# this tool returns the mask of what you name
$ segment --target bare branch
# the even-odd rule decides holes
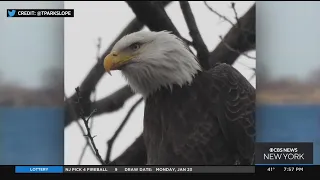
[[[81,127],[80,121],[76,121],[76,123],[81,131],[81,132],[84,136],[86,141],[87,142],[85,143],[90,145],[90,149],[93,154],[95,154],[95,152],[93,148],[90,144],[90,140],[89,139],[86,135],[86,133],[82,126]],[[71,112],[71,116],[76,116],[76,112],[73,105],[69,105],[70,103],[68,99],[67,98],[66,94],[64,94],[66,101],[67,107],[73,108],[69,111]],[[98,159],[96,160],[99,160],[96,156],[94,156]],[[81,156],[82,156],[81,154],[80,158],[81,160]]]
[[[121,108],[127,100],[133,96],[134,94],[130,88],[126,85],[121,88],[110,95],[106,97],[95,102],[91,102],[89,109],[86,110],[90,112],[91,112],[95,109],[97,109],[97,113],[93,115],[96,116],[105,113],[113,112]],[[79,113],[76,114],[71,116],[71,111],[69,110],[73,108],[67,106],[68,110],[66,111],[66,115],[65,124],[66,126],[72,122],[79,119],[80,118]]]
[[[231,3],[231,7],[233,10],[235,14],[236,24],[231,21],[230,19],[225,16],[221,14],[217,11],[215,10],[211,7],[210,7],[206,1],[204,1],[205,6],[212,12],[222,19],[226,21],[233,27],[239,28],[240,29],[245,32],[254,34],[255,32],[256,31],[251,31],[251,29],[247,29],[241,26],[240,22],[240,18],[239,20],[235,7],[235,3]]]
[[[100,37],[99,36],[97,44],[97,47],[96,58],[98,62],[100,58],[100,53],[102,41],[102,38]]]
[[[244,66],[249,69],[253,71],[253,73],[249,79],[250,82],[255,76],[256,74],[256,68],[250,67],[249,66],[242,63],[243,62],[237,62],[240,64],[243,66]]]
[[[106,113],[113,112],[121,108],[127,100],[133,96],[134,94],[129,86],[125,85],[125,86],[121,88],[112,94],[108,96],[107,97],[92,103],[91,110],[91,111],[94,109],[98,109],[97,113],[94,115],[99,115],[103,113]]]
[[[96,111],[92,111],[88,118],[86,119],[84,115],[84,111],[82,107],[82,97],[80,92],[80,88],[78,86],[76,89],[76,94],[78,99],[77,103],[79,107],[80,113],[80,117],[83,121],[87,131],[87,136],[90,140],[92,146],[95,152],[95,156],[99,159],[100,163],[104,165],[105,163],[102,158],[94,142],[93,137],[91,133],[91,131],[88,123],[90,119],[92,116]]]
[[[241,53],[249,51],[255,49],[255,16],[256,18],[255,12],[256,6],[255,4],[240,18],[239,19],[239,23],[241,24],[241,28],[237,28],[238,25],[233,26],[214,50],[210,54],[209,61],[211,66],[213,66],[217,63],[222,63],[233,64],[235,60],[239,57]],[[226,44],[230,47],[237,51],[230,51],[230,48],[226,47],[225,44]],[[247,29],[247,31],[242,31],[242,29]]]
[[[237,62],[240,64],[243,66],[244,66],[249,69],[255,72],[256,70],[256,68],[250,67],[249,66],[242,63],[243,62]]]
[[[189,3],[187,2],[189,1],[180,1],[180,6],[184,16],[184,18],[188,27],[190,36],[192,37],[193,41],[194,48],[195,48],[197,52],[197,56],[201,65],[204,69],[209,69],[208,56],[209,58],[209,52],[203,40],[199,31],[193,14]]]
[[[165,30],[170,31],[179,37],[181,37],[178,31],[175,27],[174,25],[162,6],[161,6],[159,2],[155,1],[126,1],[126,3],[130,6],[132,10],[135,14],[137,18],[138,19],[147,26],[152,31],[160,31]]]
[[[131,115],[135,109],[143,100],[143,98],[141,98],[131,107],[126,116],[118,128],[115,132],[111,139],[108,140],[107,144],[108,148],[106,156],[106,160],[105,161],[107,164],[110,163],[110,158],[113,146],[113,145],[115,141],[118,136],[129,119]]]
[[[193,46],[193,42],[192,42],[187,39],[183,37],[181,37],[181,41],[182,40],[189,46]]]
[[[170,31],[174,34],[181,39],[184,39],[180,34],[174,25],[164,9],[164,8],[159,1],[126,1],[129,6],[130,6],[132,10],[136,15],[137,18],[142,22],[152,31],[161,31],[165,30]],[[193,54],[192,50],[187,46],[188,50]]]
[[[230,51],[238,53],[240,55],[242,55],[250,59],[252,59],[256,60],[256,57],[252,57],[247,54],[244,52],[242,52],[233,48],[228,44],[226,43],[222,37],[223,36],[219,36],[219,37],[221,41]],[[241,23],[238,17],[238,16],[237,12],[235,8],[235,4],[233,1],[231,4],[231,7],[235,15],[235,17],[237,24],[234,24],[232,23],[233,27],[236,27],[241,28]],[[206,6],[210,8],[212,12],[213,11],[214,11],[213,9],[209,7],[209,6],[205,1]],[[217,15],[221,16],[218,12]],[[223,18],[227,19],[226,17]],[[232,21],[228,20],[229,21],[231,22]]]
[[[241,27],[241,25],[239,21],[238,14],[235,7],[235,3],[233,2],[231,2],[231,7],[234,13],[237,24],[238,27]]]
[[[206,1],[203,1],[205,5],[209,10],[210,11],[217,15],[218,16],[222,19],[228,22],[233,26],[235,26],[235,24],[225,16],[221,14],[217,11],[215,10],[211,7],[210,6]]]
[[[238,53],[240,55],[242,55],[250,59],[256,60],[256,57],[249,56],[249,55],[244,52],[240,52],[240,51],[233,48],[225,42],[222,36],[219,36],[219,37],[221,41],[230,51]]]
[[[256,75],[256,68],[252,68],[254,69],[254,73],[252,75],[249,79],[250,82]]]
[[[83,159],[86,151],[87,149],[87,147],[91,147],[93,154],[95,154],[95,152],[93,148],[90,144],[90,140],[84,132],[83,134],[86,138],[87,140],[82,150],[78,163],[78,165],[81,165]],[[86,119],[90,119],[91,117],[90,125],[89,123],[89,128],[91,129],[93,128],[93,124],[94,122],[93,117],[90,116]],[[95,95],[93,96],[96,96],[96,93],[94,93]],[[79,121],[75,121],[78,123],[79,123]],[[95,102],[95,97],[94,100]],[[81,128],[83,129],[82,126]],[[96,155],[95,157],[97,157]]]
[[[147,161],[147,157],[146,150],[144,142],[143,135],[141,134],[123,153],[114,160],[107,165],[146,165]]]
[[[82,149],[79,160],[78,161],[78,165],[81,165],[82,162],[86,151],[87,147],[90,146],[90,142],[88,140]],[[92,120],[91,122],[93,122]],[[87,137],[86,139],[88,139]]]
[[[81,165],[81,163],[84,157],[86,151],[89,146],[92,148],[92,146],[90,146],[90,141],[88,140],[87,139],[86,143],[83,148],[78,162],[78,165]],[[97,45],[97,49],[96,56],[97,61],[99,61],[99,57],[102,43],[101,39],[102,40],[100,36],[98,39]],[[96,87],[93,91],[93,102],[97,101],[96,100]],[[93,127],[93,125],[94,121],[92,116],[91,119],[89,126],[91,130]]]

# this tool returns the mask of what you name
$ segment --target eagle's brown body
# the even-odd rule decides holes
[[[248,165],[253,163],[255,134],[255,90],[247,80],[235,69],[231,66],[226,64],[220,64],[208,71],[203,71],[196,57],[188,49],[182,40],[168,31],[152,32],[141,31],[124,36],[114,46],[111,53],[104,58],[104,67],[107,72],[114,70],[121,70],[133,90],[143,96],[145,100],[144,129],[143,135],[147,152],[147,163],[151,165],[228,165],[239,164]]]
[[[143,134],[147,151],[148,164],[153,165],[232,165],[237,162],[241,164],[249,165],[253,162],[254,154],[255,130],[255,90],[249,82],[235,69],[231,66],[224,64],[220,64],[208,71],[200,72],[195,77],[191,85],[186,85],[182,86],[174,85],[172,89],[162,88],[151,95],[146,99],[144,121],[144,130]]]

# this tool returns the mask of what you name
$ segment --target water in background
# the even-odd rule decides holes
[[[256,121],[257,142],[314,142],[314,164],[320,165],[320,105],[270,105],[261,105],[257,107],[257,123]]]
[[[320,45],[320,24],[314,21],[320,17],[320,3],[316,2],[292,2],[288,3],[284,1],[265,1],[261,2],[257,2],[256,21],[257,73],[257,101],[259,104],[257,107],[256,123],[257,141],[264,142],[314,142],[314,164],[320,165],[320,60],[320,51],[318,50]]]
[[[40,107],[30,108],[6,108],[0,107],[0,165],[63,165],[64,153],[64,108],[44,108]]]
[[[3,16],[0,21],[0,64],[0,165],[62,165],[64,160],[64,78],[63,74],[64,70],[64,22],[63,18],[6,18],[7,10],[11,8],[22,9],[64,9],[64,1],[35,1],[31,2],[17,1],[0,1],[0,12]]]

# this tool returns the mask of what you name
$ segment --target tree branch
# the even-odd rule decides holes
[[[82,105],[82,97],[80,92],[80,88],[78,86],[76,89],[77,100],[78,99],[77,103],[79,106],[80,111],[80,116],[83,121],[87,131],[87,137],[88,137],[95,152],[95,155],[99,160],[101,164],[105,164],[105,163],[102,158],[94,142],[93,138],[94,138],[91,133],[91,131],[89,125],[89,121],[92,116],[93,113],[95,113],[95,111],[92,112],[87,119],[83,116],[84,112]]]
[[[225,42],[224,41],[223,37],[221,36],[219,36],[220,39],[223,44],[224,42],[224,44],[226,47],[227,48],[231,51],[234,52],[239,53],[237,54],[242,55],[248,58],[249,59],[257,60],[256,59],[256,57],[253,57],[243,52],[237,51],[239,50],[234,49],[231,47]]]
[[[146,165],[147,161],[147,155],[145,146],[143,138],[143,135],[141,134],[123,153],[110,163],[107,165]]]
[[[81,165],[83,159],[85,155],[85,153],[87,149],[87,147],[91,147],[92,150],[92,146],[91,146],[89,141],[87,140],[82,150],[78,163],[78,165]],[[99,61],[100,53],[102,42],[102,38],[100,37],[98,37],[97,46],[96,44],[97,49],[96,56],[96,60]],[[97,101],[96,100],[96,87],[93,91],[93,102]],[[91,130],[93,127],[94,120],[92,116],[89,127]],[[94,112],[93,110],[92,112]],[[88,139],[87,137],[86,139]],[[93,154],[95,154],[94,152]]]
[[[241,53],[249,51],[255,49],[255,14],[256,4],[254,4],[240,19],[239,17],[239,22],[230,29],[223,39],[214,50],[210,53],[209,60],[211,67],[215,65],[216,63],[220,62],[222,63],[233,64],[238,57],[240,56],[239,52]],[[231,52],[230,47],[235,50],[237,51],[232,51]],[[241,24],[240,28],[237,28],[238,24]],[[229,47],[226,47],[225,44],[228,44]],[[243,29],[247,30],[245,31],[241,30]]]
[[[143,23],[152,31],[161,31],[165,30],[170,31],[182,40],[186,40],[180,34],[176,28],[167,14],[164,8],[159,1],[126,1],[129,6],[135,14],[138,19]],[[193,53],[189,47],[190,46],[186,46],[191,53],[193,54]],[[188,41],[185,41],[186,44],[188,44]]]
[[[193,41],[193,45],[195,49],[197,52],[197,56],[201,65],[204,69],[209,69],[208,56],[209,58],[209,52],[203,40],[199,31],[193,14],[189,3],[187,2],[189,1],[180,1],[180,6],[184,16],[184,18],[188,27],[190,36],[192,37]]]
[[[231,7],[234,13],[236,21],[238,25],[238,27],[241,27],[241,23],[239,21],[238,14],[235,7],[235,3],[233,2],[231,2]]]
[[[92,112],[95,108],[98,111],[93,115],[95,116],[100,115],[104,113],[108,113],[113,112],[121,108],[127,100],[133,96],[134,94],[130,88],[126,84],[125,86],[116,91],[110,95],[104,98],[94,102],[92,102],[88,111]],[[79,113],[75,114],[69,114],[73,111],[68,110],[66,113],[67,118],[65,124],[67,125],[74,121],[79,119],[80,118]]]
[[[81,126],[80,121],[76,121],[76,123],[80,129],[82,134],[85,136],[86,144],[89,144],[91,152],[94,154],[95,154],[95,152],[92,146],[91,146],[89,138],[86,135],[86,133],[83,127]],[[66,94],[64,94],[64,96],[66,100],[65,102],[66,102],[68,106],[67,107],[73,108],[71,109],[70,110],[71,116],[75,116],[76,114],[76,112],[73,105],[71,105],[71,104],[67,98]],[[98,162],[100,160],[95,156],[97,158]]]
[[[155,1],[126,1],[126,2],[135,14],[138,20],[143,23],[152,31],[160,31],[165,30],[170,31],[179,37],[181,37],[180,34],[165,11],[163,7],[159,2]]]
[[[110,158],[113,146],[114,143],[116,139],[122,130],[129,119],[131,115],[139,104],[143,101],[143,98],[141,98],[131,107],[126,116],[118,128],[115,132],[111,139],[108,140],[107,144],[108,148],[105,160],[105,163],[110,163]]]
[[[211,7],[209,5],[205,0],[204,3],[205,5],[209,10],[210,11],[218,16],[222,19],[226,21],[232,25],[233,26],[235,26],[235,24],[225,16],[221,14],[217,11],[215,10]]]

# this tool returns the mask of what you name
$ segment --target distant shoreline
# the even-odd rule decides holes
[[[256,101],[261,104],[309,104],[320,104],[320,93],[319,89],[311,92],[302,92],[296,93],[273,91],[258,91],[256,97]]]

